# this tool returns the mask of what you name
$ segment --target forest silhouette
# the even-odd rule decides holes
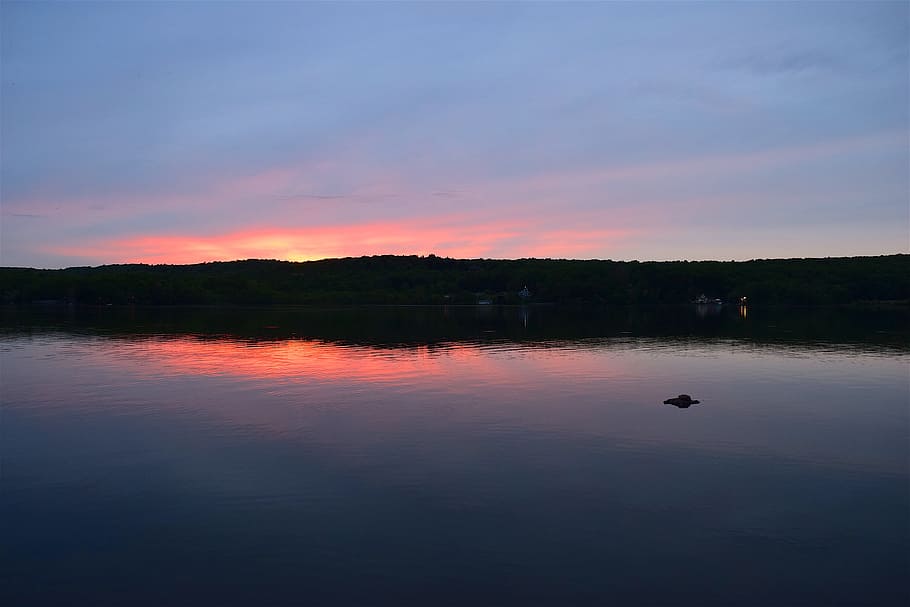
[[[0,268],[0,302],[7,304],[43,303],[172,305],[331,304],[475,304],[482,302],[505,304],[536,303],[681,304],[695,301],[701,295],[735,304],[744,296],[752,304],[822,305],[867,302],[907,302],[910,298],[910,255],[804,259],[773,259],[738,262],[700,261],[647,262],[596,260],[532,259],[503,260],[443,258],[432,254],[425,256],[375,256],[303,262],[252,260],[181,265],[126,264],[48,270],[25,268]]]

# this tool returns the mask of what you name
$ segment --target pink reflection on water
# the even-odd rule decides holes
[[[477,386],[526,387],[558,378],[583,377],[614,377],[628,374],[627,365],[616,359],[605,361],[604,357],[582,349],[537,349],[497,344],[492,348],[476,344],[451,343],[394,348],[381,348],[296,339],[276,341],[250,341],[185,337],[117,342],[114,353],[109,349],[98,357],[98,363],[116,366],[129,373],[145,376],[210,376],[266,381],[272,384],[298,384],[310,382],[401,386],[436,391],[457,391],[474,390]]]

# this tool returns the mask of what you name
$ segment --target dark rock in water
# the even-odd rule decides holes
[[[680,408],[687,408],[691,405],[695,404],[699,404],[700,401],[692,399],[689,395],[685,394],[681,394],[675,398],[671,398],[664,401],[664,404],[670,404],[676,406]]]

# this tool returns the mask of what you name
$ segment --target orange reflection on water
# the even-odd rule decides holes
[[[180,337],[173,339],[154,339],[114,342],[105,351],[103,365],[112,364],[139,376],[219,376],[268,381],[272,384],[290,384],[306,382],[345,382],[371,385],[406,384],[416,387],[465,391],[484,385],[501,387],[522,386],[543,382],[548,378],[597,377],[624,375],[615,358],[597,355],[591,350],[506,347],[500,344],[491,349],[478,344],[458,343],[391,348],[340,344],[300,339],[273,341],[247,341],[219,338]]]
[[[356,409],[357,415],[345,415],[342,425],[325,431],[337,438],[339,432],[358,433],[356,441],[379,440],[384,432],[398,432],[404,420],[422,419],[428,427],[462,423],[474,419],[520,416],[523,424],[562,425],[584,424],[588,410],[572,400],[585,390],[634,375],[635,365],[602,349],[552,345],[546,347],[501,343],[450,343],[390,348],[295,339],[268,341],[192,337],[105,340],[103,348],[91,348],[80,360],[85,372],[97,377],[109,377],[138,398],[136,412],[147,406],[204,416],[214,422],[233,428],[255,427],[269,434],[287,434],[319,421],[320,412]],[[132,410],[132,397],[111,403],[119,410]]]

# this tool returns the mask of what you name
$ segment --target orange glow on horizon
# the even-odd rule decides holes
[[[41,258],[59,258],[61,264],[86,265],[117,263],[181,264],[256,258],[298,261],[385,254],[405,255],[433,253],[454,258],[511,258],[534,257],[640,259],[718,259],[718,247],[734,248],[733,259],[763,257],[767,235],[753,231],[742,242],[721,244],[689,235],[702,226],[691,217],[709,217],[716,210],[729,215],[731,208],[763,207],[767,195],[760,192],[699,192],[697,187],[652,192],[650,184],[715,174],[750,173],[852,153],[875,152],[905,140],[905,133],[884,132],[873,135],[722,156],[700,156],[661,162],[552,169],[520,176],[475,180],[437,175],[427,183],[392,171],[357,166],[356,178],[347,183],[351,167],[337,158],[311,162],[291,162],[244,174],[214,172],[155,191],[104,193],[90,196],[65,194],[51,182],[27,198],[3,200],[4,214],[41,217],[43,224],[59,230],[56,238],[30,238],[38,222],[24,223],[19,246]],[[808,238],[801,233],[783,256],[812,256],[820,253],[802,250]],[[774,197],[774,205],[805,202],[807,194],[796,190],[788,200],[786,193]],[[151,226],[128,235],[114,232],[122,225]],[[818,192],[811,204],[822,206],[830,193]],[[820,239],[814,247],[823,251],[827,241]],[[185,226],[205,226],[196,234]],[[861,247],[852,254],[871,254]]]
[[[536,257],[563,256],[601,250],[618,240],[631,235],[629,230],[531,230],[526,223],[505,221],[468,226],[456,221],[417,220],[408,222],[387,222],[302,228],[256,228],[214,235],[146,235],[105,240],[76,246],[57,246],[50,249],[53,253],[85,258],[100,257],[122,263],[181,264],[244,259],[276,259],[299,261],[378,254],[423,255],[431,253],[458,258],[499,257]]]

